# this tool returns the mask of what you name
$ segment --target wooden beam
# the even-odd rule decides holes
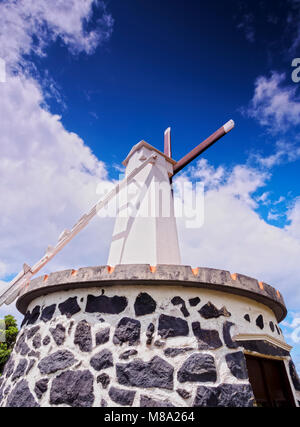
[[[199,145],[195,148],[188,154],[179,161],[178,161],[174,167],[174,176],[178,173],[186,166],[220,139],[233,129],[235,125],[233,120],[232,119],[215,132]]]
[[[164,136],[164,154],[169,157],[172,158],[171,141],[171,129],[170,127],[165,131]]]
[[[66,230],[60,235],[59,240],[55,247],[49,246],[46,253],[33,267],[31,267],[24,263],[23,269],[10,283],[3,293],[0,291],[0,306],[4,303],[8,305],[14,301],[22,290],[28,283],[35,274],[36,274],[47,264],[83,229],[88,225],[92,218],[96,216],[98,212],[102,209],[129,184],[136,176],[140,172],[149,164],[154,164],[157,157],[155,154],[151,154],[149,158],[144,161],[140,166],[136,168],[110,191],[105,197],[97,202],[88,213],[82,216],[80,220],[76,223],[70,231]]]

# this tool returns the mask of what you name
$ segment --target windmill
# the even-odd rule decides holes
[[[290,353],[292,348],[285,340],[278,324],[286,317],[287,311],[282,294],[270,285],[245,275],[206,267],[192,267],[181,263],[173,199],[172,179],[203,152],[234,128],[232,119],[178,162],[172,158],[171,129],[165,131],[163,152],[143,141],[134,146],[122,164],[126,167],[125,178],[103,197],[69,230],[63,231],[55,247],[49,246],[44,257],[31,267],[24,263],[23,269],[0,296],[0,304],[10,304],[16,299],[16,307],[24,316],[19,338],[9,360],[0,385],[0,407],[37,406],[125,406],[170,407],[225,406],[250,407],[254,405],[272,407],[299,407],[299,379]],[[30,280],[40,270],[82,230],[87,226],[94,216],[107,206],[114,209],[116,218],[107,265],[55,272]]]
[[[54,258],[80,231],[84,229],[100,210],[105,208],[115,198],[121,195],[122,191],[128,191],[129,185],[138,185],[144,189],[142,193],[138,193],[135,200],[130,201],[139,204],[139,210],[142,210],[147,197],[147,192],[153,182],[163,185],[169,196],[169,205],[170,211],[168,216],[162,216],[160,203],[156,204],[155,212],[150,218],[122,215],[123,206],[118,210],[108,261],[108,265],[113,267],[118,264],[147,263],[151,265],[166,264],[181,265],[176,224],[174,213],[171,183],[172,178],[195,159],[234,128],[234,121],[230,120],[185,156],[177,162],[172,159],[171,140],[171,128],[166,129],[164,136],[164,152],[159,151],[143,140],[134,146],[123,163],[126,168],[125,178],[114,187],[105,197],[100,200],[85,214],[79,220],[71,229],[62,232],[55,246],[49,246],[44,256],[31,267],[25,263],[20,272],[9,284],[6,290],[0,294],[0,306],[5,303],[9,305],[16,299],[24,287],[29,286],[31,278],[36,274]],[[154,197],[160,196],[154,193]]]

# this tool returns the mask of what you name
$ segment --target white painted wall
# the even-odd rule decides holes
[[[232,336],[251,334],[253,339],[265,339],[266,335],[275,340],[285,349],[286,345],[283,336],[271,331],[269,327],[269,322],[277,323],[275,316],[271,309],[250,299],[211,290],[192,288],[185,288],[178,286],[147,286],[131,285],[125,286],[99,287],[58,292],[37,298],[29,304],[28,310],[32,311],[36,305],[43,307],[64,302],[67,298],[75,297],[82,310],[69,319],[60,313],[57,308],[51,321],[47,323],[39,321],[34,325],[39,325],[42,339],[51,335],[49,330],[59,324],[63,325],[67,332],[73,322],[72,332],[67,334],[66,340],[62,347],[56,347],[51,339],[49,346],[42,346],[39,350],[41,359],[58,350],[62,349],[71,351],[79,362],[73,369],[89,369],[95,376],[95,406],[98,406],[100,397],[108,401],[110,406],[120,406],[109,399],[108,390],[103,390],[96,381],[96,377],[100,373],[92,370],[90,363],[90,358],[103,349],[112,351],[115,363],[127,363],[136,358],[148,362],[155,356],[159,356],[174,367],[174,390],[156,389],[140,389],[133,387],[127,389],[137,390],[133,406],[139,406],[140,396],[144,394],[156,400],[168,400],[176,406],[192,407],[197,387],[202,383],[187,383],[181,384],[177,379],[177,373],[186,359],[192,354],[198,352],[198,342],[192,331],[192,322],[200,322],[201,328],[209,330],[217,330],[224,346],[215,350],[201,350],[202,353],[209,354],[214,357],[217,371],[217,383],[206,383],[201,385],[214,387],[224,383],[229,384],[247,384],[247,380],[239,380],[232,375],[227,365],[225,358],[227,354],[243,350],[242,348],[232,349],[227,348],[224,342],[222,331],[223,325],[226,320],[235,324],[230,331]],[[122,313],[118,314],[85,313],[87,295],[102,296],[102,288],[108,297],[119,296],[125,296],[128,300],[128,305]],[[112,341],[116,326],[122,317],[128,317],[139,320],[141,324],[140,343],[134,346],[114,345]],[[163,339],[157,334],[158,319],[161,314],[178,317],[187,321],[189,325],[189,335],[184,337],[178,337]],[[74,337],[76,326],[81,320],[85,320],[91,325],[93,341],[93,347],[90,353],[82,353],[78,346],[74,344]],[[146,292],[156,301],[157,305],[156,311],[147,315],[136,317],[134,307],[136,297],[142,292]],[[219,309],[224,306],[232,315],[228,318],[221,317],[214,319],[203,319],[197,311],[210,301]],[[95,334],[106,327],[110,327],[110,340],[105,344],[97,347],[95,341]],[[169,358],[164,355],[164,349],[170,347],[180,348],[191,347],[192,351],[186,354],[179,355],[175,358]],[[32,392],[41,375],[36,364],[26,377]],[[191,316],[184,318],[179,306],[175,306],[170,302],[174,296],[180,296],[184,301]],[[103,371],[111,377],[111,386],[123,389],[127,388],[117,382],[115,367],[110,367]],[[129,349],[134,349],[138,350],[138,355],[126,362],[119,359],[120,354]],[[147,345],[146,329],[151,322],[155,325],[155,331],[151,345]],[[176,388],[183,388],[192,394],[190,399],[183,401],[176,392]],[[40,402],[43,407],[49,406],[50,386]],[[259,315],[263,315],[265,326],[263,330],[257,327],[255,321]],[[201,301],[197,307],[190,307],[188,300],[199,296]],[[14,352],[14,356],[17,365],[22,356]],[[244,314],[250,314],[251,323],[247,322],[244,318]],[[163,345],[159,348],[154,344],[158,339]],[[49,374],[50,382],[58,373]],[[299,394],[293,390],[295,398],[299,400]],[[289,358],[283,358],[287,362]],[[288,363],[286,365],[288,373]]]
[[[117,216],[108,259],[108,266],[114,266],[120,264],[149,264],[154,267],[159,264],[180,265],[181,261],[176,223],[170,179],[173,173],[173,166],[174,162],[142,140],[133,148],[124,162],[127,176],[153,153],[157,156],[155,164],[149,164],[137,175],[135,180],[119,194]]]

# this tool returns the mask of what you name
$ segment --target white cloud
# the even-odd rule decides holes
[[[32,78],[19,72],[17,76],[8,75],[7,83],[0,85],[0,159],[0,279],[16,273],[25,262],[31,264],[40,258],[48,244],[53,244],[62,230],[70,227],[97,198],[96,190],[98,182],[108,184],[104,164],[95,157],[79,136],[65,129],[59,116],[51,114],[45,107],[45,94],[38,83]],[[266,185],[269,175],[265,172],[239,164],[232,171],[222,167],[216,169],[203,159],[199,163],[198,172],[192,169],[192,179],[202,179],[207,186],[205,223],[203,228],[188,230],[178,221],[184,263],[197,266],[207,266],[240,272],[270,283],[280,289],[291,307],[299,307],[300,297],[298,282],[300,274],[299,258],[300,252],[300,203],[295,203],[289,213],[290,225],[283,229],[269,225],[259,217],[255,210],[261,201],[254,194]],[[24,63],[24,55],[33,52],[43,56],[46,43],[59,37],[72,52],[92,53],[98,43],[111,32],[111,19],[107,14],[102,26],[90,32],[85,31],[84,22],[90,19],[93,1],[89,0],[78,2],[19,0],[15,2],[0,2],[0,55],[13,65]],[[113,225],[113,220],[95,219],[49,266],[47,272],[80,266],[105,264]],[[274,116],[273,108],[278,103],[273,100],[272,89],[279,91],[280,78],[272,76],[271,80],[258,82],[253,107],[262,108],[262,119],[268,126]],[[284,99],[291,108],[295,109],[292,93],[288,90]],[[0,311],[0,317],[8,313],[17,314],[15,308],[3,306]],[[278,117],[278,124],[286,114],[286,109]],[[263,104],[270,108],[264,114]],[[277,163],[269,161],[270,167]],[[34,35],[38,35],[36,45]]]
[[[255,83],[255,91],[249,107],[245,112],[248,116],[257,120],[259,124],[267,128],[272,133],[283,132],[288,130],[292,127],[300,124],[300,100],[297,95],[297,86],[293,86],[283,85],[286,75],[273,72],[269,78],[264,76],[258,77]]]
[[[264,192],[264,193],[256,198],[256,202],[261,203],[265,204],[263,205],[268,205],[270,202],[269,198],[270,194],[270,192]]]
[[[292,206],[289,210],[287,215],[288,219],[291,223],[286,227],[289,232],[290,233],[294,235],[299,239],[300,239],[300,197],[297,197]]]
[[[254,157],[255,161],[265,168],[270,169],[276,166],[281,164],[294,162],[300,158],[300,147],[296,145],[296,143],[284,140],[280,140],[275,143],[275,151],[271,154],[267,156],[263,156],[260,154],[256,154]],[[299,139],[295,137],[296,141]]]
[[[65,228],[71,227],[88,207],[99,198],[96,193],[98,183],[106,180],[106,172],[104,164],[98,160],[80,138],[75,134],[67,131],[62,125],[59,117],[50,113],[41,107],[43,95],[36,81],[12,76],[5,85],[0,86],[0,96],[2,101],[0,105],[1,128],[0,197],[1,214],[0,219],[0,268],[2,276],[14,273],[25,261],[30,263],[39,259],[47,245],[55,243],[61,231]],[[96,254],[89,261],[96,260],[103,247],[93,238],[94,245],[85,243],[82,259],[86,259],[94,249]],[[79,249],[74,242],[72,264],[78,263]],[[99,229],[98,235],[101,236],[101,227],[98,223]],[[60,263],[65,264],[66,259],[60,259]]]
[[[254,208],[256,205],[256,200],[250,195],[264,185],[269,176],[268,172],[260,170],[243,165],[237,165],[231,170],[227,170],[222,166],[216,168],[208,163],[206,159],[202,158],[197,162],[197,166],[189,168],[189,172],[193,180],[201,180],[207,189],[211,190],[220,188],[221,185],[225,192],[242,199]]]
[[[10,306],[3,305],[0,309],[0,322],[3,320],[6,315],[10,315],[14,316],[17,320],[19,325],[21,324],[23,316],[20,314],[14,305],[10,305]],[[4,282],[0,280],[0,292],[5,291],[8,286],[7,282]],[[1,340],[1,336],[0,338]]]
[[[113,21],[111,16],[105,12],[105,7],[103,1],[93,0],[51,0],[51,2],[46,0],[17,0],[13,1],[5,0],[0,3],[0,56],[6,61],[9,66],[17,67],[21,64],[24,65],[24,55],[29,55],[34,53],[40,56],[45,55],[45,48],[49,43],[54,41],[59,38],[68,48],[73,53],[85,52],[88,54],[93,53],[98,45],[110,36],[112,29]],[[93,7],[102,8],[103,12],[102,16],[97,20],[92,29],[87,30],[87,24],[91,24],[91,20],[93,12]]]
[[[225,180],[220,178],[219,183],[213,179],[217,171],[209,165],[207,170],[200,173],[204,175],[210,173],[215,186],[206,188],[205,205],[205,222],[203,228],[190,230],[185,228],[184,221],[178,220],[181,249],[184,264],[196,266],[205,266],[245,274],[270,284],[281,291],[284,296],[289,307],[298,308],[300,304],[300,290],[299,286],[300,268],[299,262],[300,252],[300,203],[296,203],[289,212],[290,225],[283,228],[276,227],[269,224],[260,217],[256,211],[259,202],[255,196],[256,192],[267,185],[269,176],[265,172],[238,164],[233,170],[224,170]],[[198,170],[205,165],[203,161],[198,166]],[[210,182],[210,178],[206,177],[207,182]]]
[[[281,215],[282,214],[276,213],[275,212],[271,210],[268,214],[268,221],[278,221],[276,220],[280,219]]]
[[[273,201],[273,205],[278,205],[282,203],[286,200],[285,197],[281,196],[280,196],[278,200],[274,202]]]
[[[292,319],[290,322],[286,320],[282,323],[283,325],[287,330],[286,334],[285,334],[287,338],[289,338],[293,344],[300,344],[300,313],[290,313],[290,317],[292,317]]]
[[[254,14],[250,13],[245,13],[241,18],[239,23],[237,26],[238,29],[243,31],[248,42],[253,43],[255,42],[256,34],[255,27],[254,22],[255,24],[255,19]]]
[[[206,186],[211,188],[219,185],[221,181],[225,178],[225,169],[221,166],[216,169],[208,163],[208,162],[205,158],[201,158],[198,162],[196,167],[190,167],[190,173],[192,174],[193,178],[201,180],[204,184]]]
[[[43,0],[21,0],[9,1],[5,0],[0,3],[0,56],[7,62],[7,82],[0,84],[0,154],[1,158],[0,165],[0,279],[11,276],[19,271],[24,262],[31,264],[40,259],[49,244],[55,244],[59,235],[63,229],[71,227],[91,204],[98,199],[97,186],[106,182],[106,172],[105,165],[97,159],[79,136],[65,129],[59,116],[51,113],[47,108],[46,100],[49,95],[29,73],[35,67],[28,63],[28,56],[32,53],[43,56],[48,44],[59,38],[72,53],[84,52],[88,54],[92,53],[100,42],[109,37],[112,29],[112,18],[105,11],[104,3],[97,0],[54,0],[50,2]],[[49,265],[48,269],[52,270],[83,265],[99,264],[106,257],[111,221],[95,219],[88,229],[81,233],[68,248]],[[102,10],[102,17],[92,23],[93,6]],[[51,76],[47,76],[56,97],[60,96]],[[4,307],[0,310],[0,316],[8,312],[15,311],[14,307]]]

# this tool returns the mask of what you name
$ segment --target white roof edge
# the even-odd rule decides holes
[[[139,149],[144,146],[144,147],[148,148],[148,149],[156,152],[162,156],[173,165],[175,165],[177,162],[169,157],[167,156],[162,152],[156,148],[150,145],[150,144],[143,140],[141,140],[138,144],[134,145],[126,158],[122,163],[125,166],[127,166],[129,160],[135,152]]]

